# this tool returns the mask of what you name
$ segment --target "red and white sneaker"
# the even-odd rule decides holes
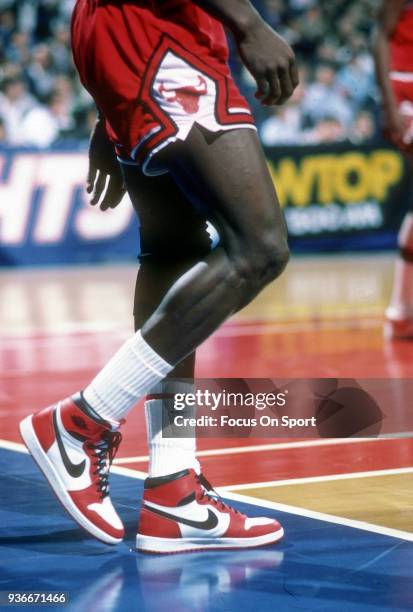
[[[267,518],[250,518],[229,506],[220,499],[204,476],[196,474],[194,470],[188,469],[168,476],[146,479],[143,499],[136,541],[136,549],[143,552],[164,553],[174,553],[198,550],[250,548],[275,543],[283,537],[284,531],[280,524],[275,520]]]
[[[80,394],[53,405],[25,418],[20,424],[20,432],[24,442],[63,506],[75,521],[94,537],[108,544],[118,544],[124,537],[124,527],[110,500],[109,493],[109,469],[121,440],[121,435],[110,422],[106,421],[86,405]]]

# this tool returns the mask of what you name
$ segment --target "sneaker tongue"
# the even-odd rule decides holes
[[[111,430],[111,427],[109,423],[98,423],[84,412],[79,410],[72,410],[68,411],[62,410],[61,414],[63,423],[65,427],[72,435],[74,434],[87,439],[96,440],[101,439],[104,433]]]
[[[86,420],[88,432],[92,438],[100,435],[105,431],[117,431],[122,423],[122,421],[120,422],[106,420],[99,415],[85,400],[81,394],[79,394],[73,397],[73,402],[79,410],[79,416],[85,420]]]
[[[117,422],[111,421],[107,421],[101,424],[97,423],[92,419],[89,419],[91,436],[95,439],[99,439],[102,438],[104,433],[107,432],[115,433],[115,432],[119,431],[121,424]]]
[[[119,431],[120,427],[120,424],[116,422],[110,422],[108,421],[103,424],[98,424],[92,419],[88,419],[89,427],[88,435],[93,441],[97,442],[104,439],[115,439],[118,437],[122,437]],[[116,432],[119,432],[117,435]]]

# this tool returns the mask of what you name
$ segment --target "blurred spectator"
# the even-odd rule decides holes
[[[305,144],[315,144],[341,142],[347,140],[347,134],[344,126],[336,116],[329,116],[327,115],[320,120],[314,127],[313,129],[307,131],[305,135]]]
[[[0,145],[2,144],[6,144],[7,140],[6,133],[5,125],[3,120],[1,116],[0,117]]]
[[[370,32],[378,6],[378,0],[337,0],[328,4],[317,0],[277,0],[280,15],[278,31],[294,45],[299,62],[306,67],[309,75],[302,83],[303,89],[298,102],[294,103],[294,113],[287,104],[286,110],[260,109],[258,116],[264,142],[274,144],[290,143],[296,133],[296,144],[338,141],[349,139],[355,142],[363,142],[375,137],[377,133],[377,91],[369,43]],[[258,8],[265,11],[269,3],[264,0],[256,3]],[[284,122],[291,122],[291,126],[285,126]]]
[[[9,10],[2,11],[0,6],[0,45],[5,49],[9,45],[12,33],[16,30],[16,22],[15,17],[13,12]]]
[[[28,112],[23,119],[20,126],[19,137],[19,144],[24,145],[35,146],[40,148],[50,146],[63,135],[72,129],[74,122],[69,110],[68,99],[57,92],[52,92],[44,105],[37,105]]]
[[[310,120],[314,124],[327,117],[333,117],[343,125],[348,125],[352,117],[351,109],[346,96],[341,93],[339,89],[335,71],[333,67],[326,63],[322,63],[317,68],[315,72],[314,81],[308,85],[302,107],[304,113]]]
[[[28,93],[26,84],[24,80],[20,75],[15,77],[5,78],[2,84],[2,91],[0,91],[0,116],[3,118],[8,144],[19,144],[20,136],[20,126],[25,116],[35,105],[35,99]]]
[[[17,66],[21,66],[25,65],[30,58],[29,39],[27,33],[20,31],[16,30],[11,33],[9,44],[5,48],[5,56],[9,61]]]
[[[370,97],[372,100],[375,87],[375,83],[373,67],[371,63],[367,63],[365,59],[362,55],[355,55],[337,74],[337,85],[342,88],[342,92],[346,97],[350,101],[353,113],[357,112],[364,105],[366,105]]]
[[[317,0],[290,0],[289,4],[291,9],[297,11],[303,11],[312,8],[317,5]]]
[[[92,105],[90,97],[79,84],[72,60],[70,45],[70,32],[69,21],[75,0],[0,0],[0,115],[6,142],[13,145],[27,145],[45,147],[63,138],[79,137],[86,138],[90,125],[89,115]]]
[[[301,106],[305,92],[305,72],[300,70],[300,83],[288,103],[280,107],[272,107],[271,116],[262,122],[259,132],[262,142],[266,146],[301,144],[303,137],[303,115]]]
[[[367,111],[361,111],[356,117],[354,121],[351,126],[349,134],[349,140],[355,144],[359,144],[374,139],[377,133],[377,127],[373,116],[371,112]]]
[[[53,62],[56,70],[61,73],[73,73],[73,66],[71,54],[67,52],[70,47],[70,31],[66,25],[62,24],[56,27],[54,37],[50,45],[50,51],[53,58]]]
[[[265,146],[288,145],[299,143],[301,134],[301,115],[298,108],[286,105],[280,108],[274,108],[273,112],[273,116],[264,121],[260,128],[260,134],[262,142]]]
[[[48,45],[43,43],[35,46],[32,51],[32,57],[26,68],[26,74],[30,84],[30,88],[39,99],[43,98],[48,96],[51,92],[53,90],[55,77],[52,57]]]

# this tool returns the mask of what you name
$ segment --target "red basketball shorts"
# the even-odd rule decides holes
[[[255,129],[254,121],[247,103],[238,90],[231,76],[227,61],[228,51],[224,31],[220,23],[191,2],[170,2],[98,3],[93,10],[89,0],[78,0],[72,20],[72,44],[74,57],[82,82],[91,94],[106,119],[108,134],[115,144],[121,162],[140,165],[145,174],[154,175],[166,172],[156,155],[171,143],[186,139],[193,125],[197,124],[214,133],[241,127]]]

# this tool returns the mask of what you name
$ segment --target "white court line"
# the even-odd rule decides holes
[[[219,456],[221,455],[245,453],[260,452],[274,450],[274,451],[298,448],[318,447],[338,445],[381,441],[383,438],[352,438],[338,439],[308,440],[295,442],[277,443],[258,445],[253,445],[236,447],[212,449],[196,452],[197,457]],[[145,462],[149,460],[149,455],[142,456],[128,457],[115,459],[114,463],[118,465],[124,464]]]
[[[24,453],[28,454],[28,451],[26,447],[21,443],[12,442],[7,440],[1,439],[0,440],[0,448],[17,452]]]
[[[413,533],[377,525],[366,522],[337,516],[309,510],[294,506],[263,500],[240,494],[230,492],[225,490],[223,494],[225,498],[235,501],[252,504],[252,505],[267,508],[321,521],[344,526],[396,538],[401,540],[413,542]]]
[[[304,509],[298,507],[286,505],[259,499],[248,496],[227,491],[225,486],[216,490],[223,493],[226,498],[232,500],[251,504],[255,506],[283,511],[291,514],[349,527],[413,542],[413,534],[399,530],[393,529],[371,524],[366,522],[344,518]],[[145,478],[148,474],[135,470],[114,466],[111,472],[121,475],[141,480]],[[22,453],[28,452],[24,445],[0,439],[0,448],[2,448]],[[235,487],[227,487],[231,490]]]
[[[135,478],[145,479],[148,473],[140,471],[122,467],[112,466],[111,472]],[[21,443],[18,443],[2,439],[0,439],[0,449],[9,450],[25,454],[29,454],[27,449],[25,445]]]
[[[256,489],[270,487],[275,487],[325,482],[358,478],[376,477],[381,476],[404,474],[409,474],[413,473],[413,467],[405,467],[403,468],[386,469],[380,470],[375,470],[360,472],[326,475],[321,476],[279,480],[238,485],[221,487],[219,488],[221,492],[229,490],[234,491],[238,491],[250,489]]]

